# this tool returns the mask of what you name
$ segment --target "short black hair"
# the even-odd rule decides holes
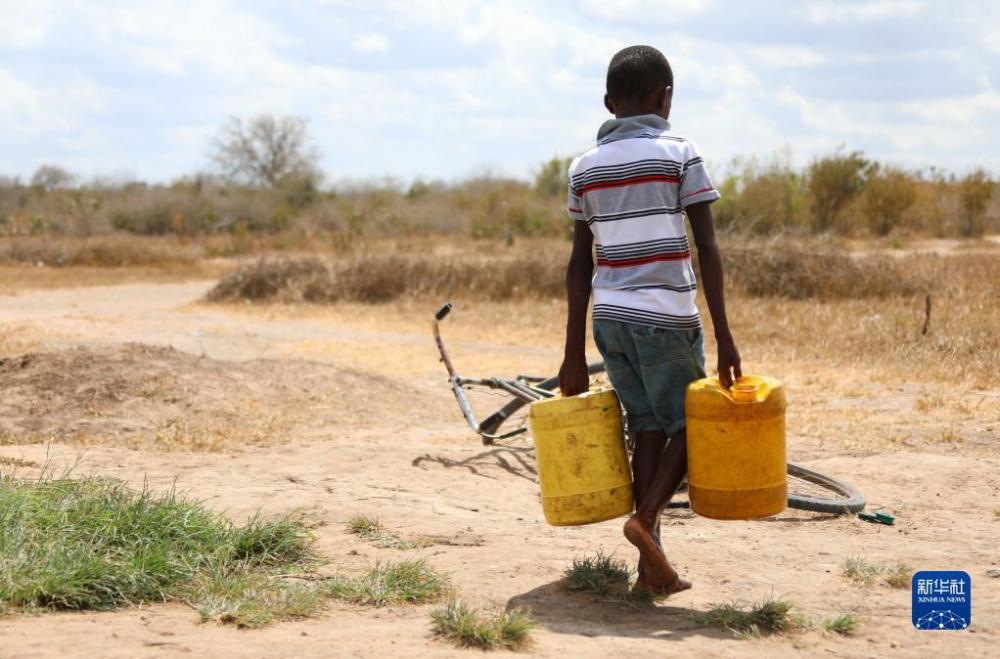
[[[636,45],[622,49],[612,57],[608,68],[606,86],[607,92],[611,99],[620,102],[636,102],[641,101],[654,90],[673,85],[673,76],[671,67],[665,56],[656,48],[645,45]]]

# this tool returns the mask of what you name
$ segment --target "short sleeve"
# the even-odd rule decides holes
[[[577,190],[574,185],[574,173],[576,162],[575,159],[569,168],[568,179],[567,212],[570,218],[574,220],[585,221],[583,210],[582,200]]]
[[[679,200],[682,208],[686,208],[691,205],[704,202],[713,202],[719,199],[721,195],[714,186],[711,180],[702,158],[695,144],[689,141],[687,145],[687,157],[682,166],[680,179]]]

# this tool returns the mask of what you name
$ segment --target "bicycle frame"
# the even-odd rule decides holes
[[[499,435],[492,434],[484,430],[481,423],[477,421],[475,414],[468,400],[465,389],[466,386],[477,386],[502,390],[528,403],[554,396],[553,392],[532,386],[532,382],[541,382],[546,378],[519,375],[513,380],[494,377],[490,378],[471,378],[458,375],[449,356],[440,333],[440,322],[451,312],[453,305],[448,302],[436,312],[433,324],[433,333],[440,356],[440,361],[444,363],[449,376],[449,381],[461,412],[470,427],[483,438],[484,444],[491,444],[496,440],[505,439],[526,432],[527,428],[521,428]]]

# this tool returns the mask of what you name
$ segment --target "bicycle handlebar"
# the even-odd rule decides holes
[[[439,309],[435,314],[436,320],[441,321],[449,314],[453,307],[452,303],[447,303]]]
[[[439,325],[440,321],[444,319],[452,309],[452,303],[447,303],[436,312],[433,324],[433,333],[440,355],[440,359],[444,364],[448,372],[450,383],[458,404],[467,422],[474,431],[480,432],[479,424],[463,389],[459,377],[455,371],[447,352],[440,334]]]

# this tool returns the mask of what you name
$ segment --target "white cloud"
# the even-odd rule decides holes
[[[896,19],[915,15],[924,10],[924,3],[916,0],[874,0],[859,2],[853,2],[822,0],[808,4],[805,8],[805,16],[810,22],[819,24],[834,23],[866,22],[890,19]]]
[[[371,32],[358,35],[352,41],[352,49],[357,52],[366,53],[386,53],[389,49],[389,42],[385,35],[377,32]]]
[[[202,2],[187,1],[181,2],[154,2],[131,5],[99,3],[81,5],[81,23],[95,32],[102,51],[125,54],[125,62],[160,74],[181,75],[196,72],[211,71],[225,80],[235,77],[258,81],[279,80],[294,76],[293,67],[279,55],[280,49],[294,44],[295,40],[273,23],[221,0],[206,0]]]
[[[292,12],[227,0],[154,0],[141,4],[96,1],[64,4],[8,3],[19,27],[5,16],[0,33],[20,35],[18,44],[0,44],[4,65],[0,69],[0,144],[15,144],[8,167],[65,150],[65,164],[92,162],[111,169],[144,168],[139,176],[168,178],[203,167],[207,141],[228,114],[285,113],[308,117],[331,176],[459,177],[480,166],[525,177],[542,159],[583,149],[607,115],[601,104],[607,60],[629,43],[665,44],[677,78],[673,121],[679,132],[694,138],[715,165],[736,154],[769,153],[789,143],[796,157],[807,159],[842,142],[876,156],[913,162],[1000,164],[982,145],[1000,140],[998,99],[993,89],[1000,41],[981,14],[993,9],[955,11],[905,0],[840,3],[728,5],[711,0],[666,2],[582,0],[579,12],[527,0],[484,3],[467,0],[397,0],[359,5],[345,0],[303,0]],[[962,86],[928,85],[926,101],[907,104],[885,89],[885,81],[910,79],[944,57],[967,73]],[[927,34],[969,32],[969,44],[920,40],[896,30],[896,17],[927,24]],[[860,40],[846,43],[840,35],[883,30],[894,46]],[[332,33],[302,21],[329,19]],[[682,18],[699,29],[681,29]],[[21,5],[48,9],[33,14]],[[18,49],[34,49],[26,59]]]
[[[23,80],[7,70],[0,69],[0,120],[8,130],[22,138],[33,135],[43,135],[49,133],[63,133],[80,127],[88,117],[100,112],[105,108],[104,94],[96,84],[86,79],[77,79],[59,85],[39,85]]]
[[[754,48],[753,53],[764,63],[775,68],[806,68],[818,66],[826,62],[827,58],[821,53],[807,47],[792,45],[779,45]]]
[[[925,100],[915,103],[907,103],[902,105],[901,109],[908,114],[930,122],[963,125],[971,124],[984,117],[993,117],[995,122],[1000,123],[1000,95],[993,89],[970,97]]]
[[[580,0],[579,5],[582,11],[594,17],[606,20],[655,20],[667,17],[688,14],[697,14],[705,11],[710,5],[709,0]]]
[[[43,0],[34,0],[28,3],[21,0],[1,0],[0,6],[0,45],[12,48],[21,49],[34,47],[42,44],[55,17],[55,13],[50,2]]]

